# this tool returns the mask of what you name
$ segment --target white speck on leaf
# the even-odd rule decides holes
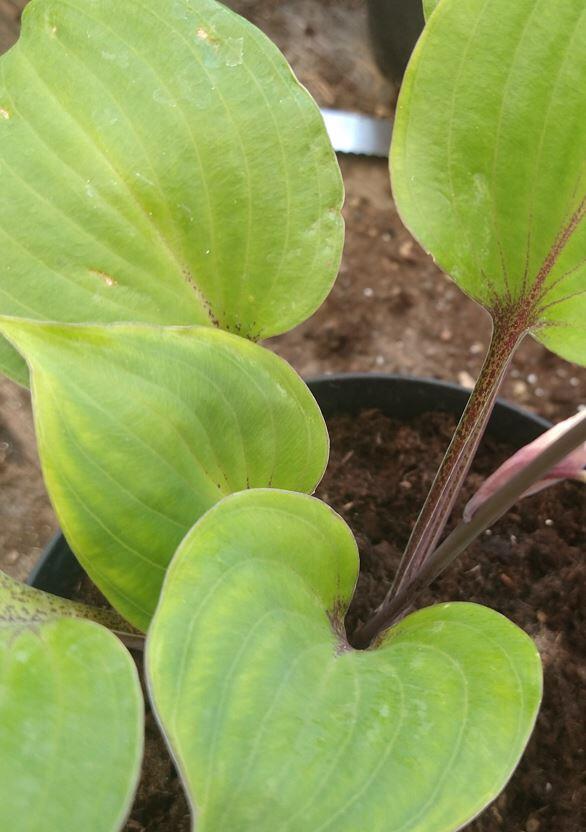
[[[9,111],[4,108],[0,108],[0,115],[3,119],[8,120],[12,117]]]
[[[15,662],[19,664],[23,664],[29,661],[30,657],[28,651],[24,649],[18,650],[13,653],[13,658]]]
[[[98,278],[107,286],[111,288],[118,285],[116,280],[108,274],[99,270],[95,269],[90,269],[90,274]]]
[[[225,45],[226,59],[226,66],[231,67],[235,67],[243,63],[244,42],[242,37],[238,38],[228,38]]]
[[[190,223],[194,223],[194,218],[189,206],[183,203],[177,205],[178,210],[182,212]]]
[[[201,27],[197,29],[197,37],[201,40],[207,40],[209,39],[209,35],[207,31],[203,28]]]
[[[104,60],[118,64],[120,67],[125,68],[129,66],[130,60],[128,53],[117,51],[110,52],[102,49],[101,55]]]
[[[176,102],[164,91],[160,89],[156,89],[153,93],[153,100],[157,103],[174,108],[177,106]]]
[[[134,175],[136,179],[152,187],[156,187],[155,183],[139,171],[135,171]]]
[[[489,190],[487,178],[483,173],[475,173],[472,178],[475,199],[478,201],[483,201],[487,199],[489,195]]]

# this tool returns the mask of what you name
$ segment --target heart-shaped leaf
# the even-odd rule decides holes
[[[586,4],[569,0],[442,0],[426,27],[405,76],[395,122],[391,166],[394,194],[402,218],[424,247],[467,293],[485,306],[497,321],[505,319],[518,333],[529,328],[538,339],[569,360],[586,362]]]
[[[181,770],[202,832],[278,830],[282,832],[381,830],[397,832],[452,832],[470,819],[498,794],[515,767],[533,726],[540,699],[541,672],[538,654],[529,638],[500,614],[473,604],[442,604],[413,614],[389,631],[376,649],[355,652],[345,642],[343,618],[357,577],[358,557],[351,531],[325,504],[304,495],[262,490],[229,496],[204,516],[185,539],[172,563],[147,640],[147,667],[152,698]]]
[[[166,567],[182,538],[200,516],[225,495],[250,487],[271,486],[311,492],[320,480],[327,462],[328,438],[322,414],[308,389],[287,363],[269,351],[242,338],[208,327],[164,328],[141,325],[62,325],[0,319],[0,329],[28,359],[31,368],[36,430],[44,478],[64,534],[87,571],[117,610],[138,628],[145,629],[155,608]]]
[[[343,236],[340,208],[343,192],[338,166],[316,104],[296,80],[278,49],[255,27],[212,0],[33,0],[24,13],[21,41],[0,60],[0,245],[0,314],[57,321],[141,321],[165,324],[217,324],[254,340],[285,331],[308,317],[326,297],[337,271]],[[26,382],[26,372],[5,343],[0,345],[0,369]]]
[[[0,806],[0,829],[19,832],[118,832],[127,814],[139,776],[143,733],[143,699],[134,662],[115,636],[100,626],[88,621],[59,619],[38,624],[33,627],[0,626],[0,780],[2,787]]]

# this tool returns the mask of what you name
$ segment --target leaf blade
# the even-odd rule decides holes
[[[343,229],[340,216],[343,184],[317,105],[297,82],[279,51],[258,30],[213,0],[115,3],[86,0],[44,0],[27,6],[20,42],[0,60],[0,150],[7,209],[0,211],[0,233],[4,254],[0,313],[44,320],[116,322],[124,320],[166,324],[219,324],[254,340],[287,330],[309,316],[324,299],[332,285],[340,258]],[[0,350],[3,370],[15,374],[14,357],[6,358]]]
[[[184,534],[203,513],[226,494],[250,487],[270,485],[312,492],[322,476],[328,458],[329,442],[323,417],[311,393],[285,361],[252,342],[209,327],[161,328],[144,325],[92,326],[48,324],[1,319],[0,328],[27,357],[31,365],[35,423],[44,478],[62,528],[77,557],[116,609],[133,624],[144,631],[154,610],[166,567]]]
[[[586,307],[586,262],[582,259],[585,241],[586,143],[585,95],[586,83],[586,8],[566,0],[554,7],[539,0],[524,0],[511,6],[502,0],[445,0],[432,15],[406,75],[396,120],[391,165],[394,192],[401,216],[426,249],[461,288],[497,316],[508,306],[526,307],[533,334],[567,359],[585,363],[583,324]]]
[[[454,831],[494,798],[509,777],[533,727],[541,691],[540,663],[530,639],[497,613],[471,604],[443,604],[413,614],[390,632],[376,651],[352,651],[344,641],[343,618],[357,575],[356,545],[347,526],[326,506],[307,496],[260,490],[229,496],[202,518],[182,544],[170,568],[148,639],[146,657],[150,694],[180,766],[202,830],[213,832],[224,828],[303,830],[384,828],[392,832]],[[452,718],[469,699],[470,711],[466,718]]]
[[[0,626],[0,662],[2,666],[0,708],[3,729],[0,741],[0,767],[3,785],[3,798],[0,808],[0,821],[3,827],[25,832],[62,832],[79,828],[94,832],[117,832],[124,822],[138,781],[142,753],[143,711],[141,690],[134,663],[117,639],[103,628],[88,621],[59,619],[24,628]]]

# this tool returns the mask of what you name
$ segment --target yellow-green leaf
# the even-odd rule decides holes
[[[217,324],[254,340],[284,331],[308,317],[326,297],[337,271],[344,234],[340,211],[343,192],[339,170],[317,106],[295,78],[281,53],[259,30],[214,0],[32,0],[24,13],[21,41],[0,60],[0,246],[0,314],[63,322],[138,321],[166,324]],[[6,343],[0,344],[0,369],[25,383],[26,371]]]
[[[359,569],[356,545],[346,524],[323,503],[304,495],[264,490],[231,495],[206,514],[188,535],[173,560],[147,640],[147,667],[151,695],[191,798],[199,832],[358,832],[455,832],[498,795],[516,765],[532,729],[541,696],[541,668],[536,649],[528,637],[508,620],[488,608],[466,603],[443,604],[416,612],[391,629],[376,649],[356,652],[345,640],[344,617]]]
[[[154,611],[167,565],[184,535],[200,516],[225,495],[248,487],[269,486],[312,492],[323,474],[328,454],[328,438],[323,417],[311,393],[287,363],[269,351],[245,339],[210,327],[161,328],[144,325],[64,325],[0,319],[0,329],[25,356],[31,368],[35,424],[44,478],[62,528],[72,548],[90,576],[120,613],[135,626],[145,630]]]
[[[13,832],[117,832],[121,829],[130,807],[140,770],[143,730],[143,703],[140,685],[133,660],[115,636],[93,622],[60,618],[30,626],[0,626],[0,777],[2,793],[0,804],[0,829]]]
[[[511,321],[518,333],[527,329],[554,351],[570,360],[586,364],[586,2],[575,0],[442,0],[431,16],[406,73],[397,110],[391,158],[393,189],[399,211],[407,226],[441,266],[465,291],[487,308],[496,319]]]

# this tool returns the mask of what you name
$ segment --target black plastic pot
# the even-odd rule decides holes
[[[391,81],[400,82],[414,47],[424,27],[424,21],[422,0],[367,0],[369,31],[375,58],[381,72]]]
[[[326,419],[336,414],[355,414],[364,409],[378,409],[389,416],[406,422],[425,411],[446,412],[461,415],[470,392],[456,385],[438,381],[382,374],[342,374],[317,378],[308,383]],[[62,535],[57,535],[46,549],[29,578],[29,583],[38,588],[67,598],[83,572]],[[488,434],[515,447],[520,447],[534,439],[550,426],[548,422],[515,406],[499,400],[496,405],[487,428]]]

